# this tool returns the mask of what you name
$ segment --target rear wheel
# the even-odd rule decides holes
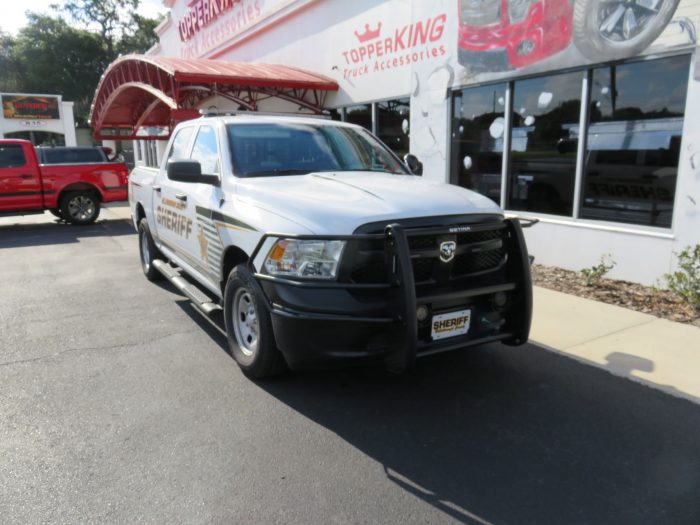
[[[147,221],[144,217],[139,223],[138,227],[140,259],[143,272],[147,279],[151,281],[156,281],[162,279],[163,275],[153,266],[153,261],[161,257],[161,255],[152,238]]]
[[[63,219],[63,217],[59,209],[57,208],[50,208],[49,211],[51,214],[60,219]]]
[[[242,263],[232,270],[227,281],[224,296],[224,310],[227,338],[231,352],[238,365],[247,376],[254,378],[262,378],[278,374],[286,370],[286,364],[275,344],[270,315],[265,300],[247,267]]]
[[[61,200],[60,211],[62,218],[75,225],[86,225],[94,223],[99,216],[100,212],[100,202],[93,192],[85,190],[67,193]]]

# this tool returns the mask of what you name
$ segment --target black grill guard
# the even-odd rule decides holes
[[[411,220],[383,225],[383,232],[357,233],[350,235],[291,235],[272,233],[264,234],[249,260],[249,269],[254,273],[270,312],[277,345],[292,369],[327,367],[342,364],[380,362],[390,370],[399,372],[411,366],[416,357],[495,341],[511,345],[521,345],[528,340],[532,313],[532,288],[529,259],[519,219],[506,219],[496,216],[473,223],[474,217],[453,218],[446,226],[412,227]],[[252,264],[268,238],[349,241],[340,263],[338,279],[333,281],[282,278],[256,271]],[[489,270],[477,265],[475,272],[464,274],[454,271],[454,265],[434,265],[436,278],[416,283],[414,279],[414,261],[438,255],[437,249],[415,238],[433,236],[437,241],[456,238],[464,232],[500,232],[501,244],[489,238],[477,242],[457,244],[456,256],[502,249],[502,261],[491,253],[481,258],[485,262],[493,261],[495,266]],[[418,322],[416,312],[419,305],[427,306],[431,314],[454,311],[467,306],[476,320],[466,335],[434,341],[430,337],[430,324]],[[360,255],[357,248],[362,243],[382,243],[385,277],[378,282],[356,282],[353,278],[353,264]],[[493,296],[499,292],[508,293],[508,304],[502,308],[494,307]],[[371,224],[357,230],[367,232]]]

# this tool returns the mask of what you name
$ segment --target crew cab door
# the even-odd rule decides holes
[[[165,169],[161,170],[160,197],[156,194],[153,202],[157,202],[156,218],[158,225],[158,234],[162,241],[187,263],[215,283],[218,281],[218,260],[214,261],[212,256],[218,236],[216,229],[204,224],[199,216],[203,209],[211,210],[212,203],[221,201],[221,188],[208,184],[171,181],[167,176],[167,163]],[[180,132],[189,129],[195,134],[193,138],[183,137],[182,141],[191,140],[192,144],[188,149],[190,154],[185,156],[179,148],[177,135],[173,142],[173,152],[168,159],[177,160],[188,159],[198,161],[201,166],[202,174],[221,175],[218,143],[215,129],[209,125],[202,125],[194,132],[194,128],[183,128]]]
[[[153,206],[155,221],[155,231],[159,242],[179,256],[184,258],[187,263],[191,264],[195,262],[187,259],[185,254],[181,253],[186,242],[193,233],[193,223],[187,211],[188,204],[186,194],[186,184],[170,180],[167,175],[167,166],[169,161],[184,160],[188,158],[195,129],[195,126],[187,126],[177,130],[165,159],[158,174],[153,183]]]
[[[219,268],[223,247],[218,229],[211,217],[221,205],[223,194],[220,186],[201,183],[185,183],[189,196],[190,204],[188,211],[193,221],[195,235],[188,239],[186,250],[198,261],[200,271],[209,277],[212,284],[217,285],[219,277]],[[219,148],[216,130],[212,125],[204,124],[199,127],[191,150],[190,159],[200,163],[202,175],[217,175],[221,181],[222,174]]]
[[[9,211],[27,211],[43,208],[43,198],[39,168],[29,143],[25,144],[17,143],[0,143],[0,212]]]

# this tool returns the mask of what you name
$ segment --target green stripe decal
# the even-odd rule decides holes
[[[239,228],[251,231],[257,231],[257,229],[246,223],[233,218],[216,211],[206,208],[200,206],[196,206],[196,213],[204,218],[222,222]]]

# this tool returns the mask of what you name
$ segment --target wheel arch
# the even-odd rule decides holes
[[[220,286],[223,297],[227,280],[230,273],[237,265],[248,262],[249,256],[243,249],[233,245],[228,247],[227,247],[223,255],[220,273]]]
[[[103,202],[103,197],[101,192],[97,186],[88,183],[82,182],[77,182],[68,185],[62,188],[59,193],[57,200],[58,205],[60,206],[63,199],[67,194],[72,192],[79,191],[87,191],[93,194],[99,202]]]
[[[139,222],[140,224],[141,219],[146,218],[145,210],[143,206],[139,201],[136,205],[135,212],[135,222],[137,229],[138,227]]]

